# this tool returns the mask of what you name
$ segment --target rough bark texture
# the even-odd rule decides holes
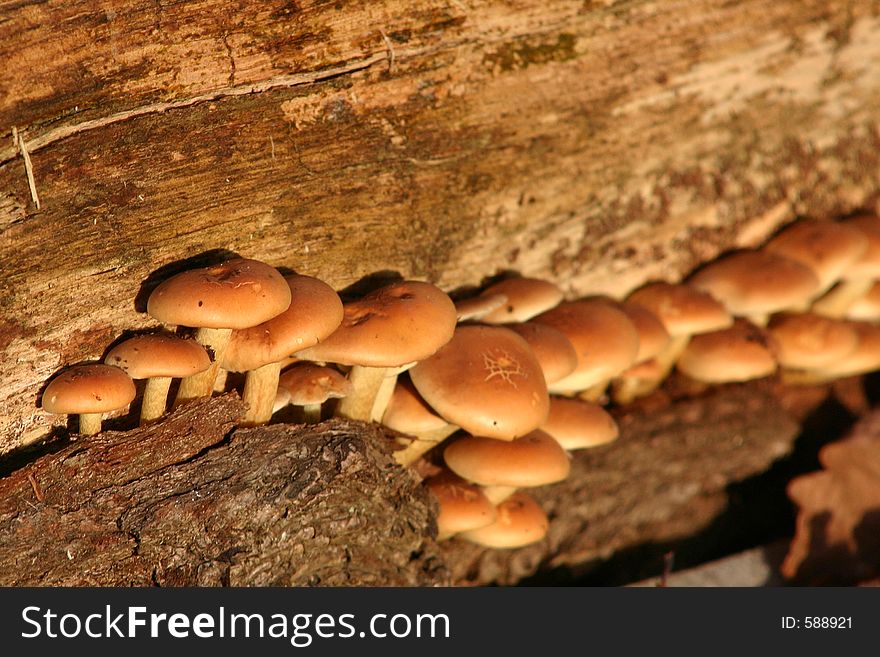
[[[0,352],[0,454],[39,439],[53,421],[36,407],[41,385],[58,367],[99,356],[123,330],[152,324],[142,312],[143,291],[186,258],[207,252],[234,251],[346,286],[366,274],[390,270],[455,288],[507,269],[554,279],[573,295],[594,292],[624,293],[649,277],[675,279],[726,248],[758,243],[779,224],[798,214],[825,216],[876,206],[880,157],[880,4],[875,0],[739,0],[499,1],[463,0],[347,2],[122,0],[52,3],[25,0],[0,3]]]
[[[243,408],[234,394],[187,404],[159,424],[126,432],[111,431],[61,446],[0,479],[0,585],[414,585],[511,583],[564,566],[577,570],[622,549],[696,532],[724,506],[726,485],[762,470],[790,449],[797,429],[770,395],[756,387],[736,387],[673,404],[661,412],[646,409],[621,416],[622,438],[611,446],[574,453],[572,476],[563,484],[534,491],[552,519],[547,539],[521,550],[486,550],[455,540],[436,544],[435,506],[413,470],[398,467],[389,454],[391,442],[378,426],[338,420],[311,427],[284,424],[232,430]]]

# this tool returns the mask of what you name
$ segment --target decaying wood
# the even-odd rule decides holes
[[[61,366],[98,357],[123,330],[153,325],[141,310],[145,290],[196,254],[235,252],[323,278],[338,288],[380,270],[436,282],[446,288],[475,284],[505,268],[551,278],[573,295],[595,292],[624,293],[648,278],[675,279],[728,247],[760,243],[775,227],[798,214],[831,216],[877,205],[880,161],[880,4],[875,0],[733,0],[619,0],[615,1],[385,0],[365,3],[112,0],[100,4],[23,2],[0,5],[0,454],[44,437],[55,421],[38,409],[39,388]]]
[[[414,470],[399,467],[390,455],[391,442],[378,425],[336,420],[318,425],[277,424],[259,428],[233,429],[243,407],[233,394],[183,405],[161,423],[124,432],[112,431],[65,445],[0,478],[0,585],[415,585],[509,583],[565,565],[575,573],[616,550],[696,532],[723,508],[726,485],[761,471],[790,449],[797,429],[771,396],[758,387],[746,386],[714,391],[701,398],[673,403],[664,410],[630,411],[620,417],[622,437],[612,445],[574,453],[571,478],[559,485],[534,491],[551,518],[550,533],[543,542],[518,550],[486,550],[455,540],[436,544],[436,507]]]

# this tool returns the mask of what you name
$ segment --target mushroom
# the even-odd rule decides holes
[[[859,342],[859,335],[851,323],[810,313],[804,314],[783,314],[774,316],[768,327],[768,331],[774,340],[776,347],[776,358],[780,366],[784,368],[783,380],[790,384],[802,379],[798,372],[819,369],[838,363],[855,352]]]
[[[50,413],[59,414],[79,414],[79,433],[83,435],[95,435],[101,431],[102,414],[125,407],[134,399],[136,391],[132,378],[118,367],[102,364],[84,364],[70,367],[49,382],[43,393],[41,402],[43,409]]]
[[[867,293],[855,300],[848,308],[846,312],[846,318],[851,320],[873,322],[880,322],[880,283],[874,282]]]
[[[420,362],[410,370],[410,378],[421,396],[444,420],[474,434],[502,440],[510,440],[536,429],[546,418],[549,407],[547,388],[540,365],[525,340],[509,329],[495,326],[463,325],[455,329],[453,338],[432,356]]]
[[[678,370],[695,381],[706,383],[740,382],[764,377],[776,372],[777,362],[774,356],[776,348],[770,335],[763,329],[740,319],[732,327],[709,333],[693,336],[677,363]]]
[[[486,496],[480,487],[468,482],[449,471],[444,471],[425,480],[428,489],[438,502],[439,512],[437,518],[438,535],[436,540],[445,540],[458,533],[481,528],[494,522],[497,516],[496,508]]]
[[[517,492],[500,503],[496,510],[497,518],[494,522],[481,528],[461,532],[458,537],[485,547],[494,548],[517,548],[534,543],[544,538],[549,528],[549,520],[545,512],[530,496],[523,492]]]
[[[541,430],[552,437],[567,451],[590,448],[609,443],[617,439],[619,435],[618,425],[608,412],[600,405],[586,401],[556,397],[550,397],[550,411],[547,419],[541,426]]]
[[[424,282],[404,281],[379,288],[358,300],[345,304],[343,321],[337,330],[321,343],[296,354],[302,359],[334,363],[351,366],[349,379],[354,387],[354,392],[341,401],[335,415],[357,420],[368,421],[383,414],[385,408],[375,404],[381,388],[393,390],[397,374],[414,363],[430,356],[451,339],[457,321],[455,307],[450,298],[436,286]]]
[[[507,302],[507,296],[504,294],[491,294],[472,297],[457,301],[455,303],[458,322],[475,321],[482,319],[486,315],[499,308]]]
[[[574,371],[578,363],[577,353],[572,344],[565,334],[549,325],[532,322],[506,324],[505,327],[519,334],[528,344],[535,356],[540,366],[547,384],[554,383],[567,376]]]
[[[182,379],[175,403],[198,397],[210,396],[233,329],[245,329],[264,322],[286,310],[290,304],[290,289],[281,274],[272,266],[258,261],[238,258],[214,266],[184,271],[164,281],[155,288],[148,299],[147,313],[165,324],[196,327],[195,340],[213,352],[213,363],[201,373]]]
[[[413,463],[424,454],[458,430],[457,426],[451,424],[433,412],[409,380],[404,378],[398,380],[391,398],[382,418],[382,423],[390,429],[414,437],[405,447],[394,452],[395,461],[406,467]]]
[[[223,369],[235,372],[247,372],[242,399],[248,407],[241,424],[251,426],[267,423],[271,417],[279,382],[279,374],[285,358],[317,344],[331,334],[340,325],[343,315],[342,301],[330,286],[316,278],[300,275],[285,276],[291,301],[287,309],[267,321],[252,327],[233,331],[221,363]]]
[[[124,341],[109,351],[104,360],[106,364],[117,367],[125,372],[133,379],[147,379],[141,404],[140,424],[144,425],[161,417],[165,411],[169,389],[173,378],[186,377],[205,371],[211,364],[211,359],[203,347],[195,341],[165,334],[146,334],[136,336]]]
[[[852,228],[860,232],[867,242],[867,247],[859,259],[849,265],[841,275],[839,284],[813,303],[812,312],[834,318],[844,318],[850,305],[869,291],[875,280],[880,279],[880,217],[872,215],[859,215],[840,222],[842,226]]]
[[[338,399],[343,398],[352,393],[353,387],[351,383],[343,374],[329,367],[321,366],[312,363],[302,362],[296,364],[281,374],[279,381],[278,389],[287,391],[290,404],[302,408],[303,421],[308,424],[320,422],[323,403],[330,399]]]
[[[502,294],[507,297],[507,302],[500,307],[482,317],[482,321],[487,324],[503,324],[517,322],[524,322],[541,313],[559,304],[562,300],[564,295],[560,288],[551,282],[533,278],[516,277],[503,280],[488,287],[481,292],[480,296],[489,297]]]
[[[880,327],[862,322],[847,322],[856,331],[858,338],[858,343],[855,350],[847,356],[831,364],[813,371],[817,381],[826,381],[865,374],[880,369]]]

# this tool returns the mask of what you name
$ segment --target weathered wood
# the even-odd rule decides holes
[[[0,409],[0,454],[41,438],[56,421],[38,409],[39,388],[58,367],[99,356],[122,331],[154,324],[135,302],[144,280],[163,266],[212,250],[232,251],[320,277],[340,288],[371,272],[390,271],[452,287],[474,284],[504,268],[551,278],[573,293],[623,293],[650,277],[674,279],[732,245],[758,243],[780,223],[797,214],[829,215],[877,205],[880,161],[880,4],[875,0],[738,0],[721,4],[708,0],[541,1],[399,0],[359,3],[114,0],[102,4],[23,1],[0,4]],[[40,208],[36,209],[24,156],[10,140],[14,127],[27,153]]]

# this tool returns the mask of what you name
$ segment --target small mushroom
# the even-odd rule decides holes
[[[549,528],[549,520],[545,512],[529,495],[521,491],[512,495],[497,506],[495,522],[480,528],[461,532],[457,537],[485,547],[500,549],[517,548],[537,542],[545,537]]]
[[[289,403],[296,407],[302,408],[303,421],[308,424],[313,424],[321,421],[322,406],[327,400],[343,398],[352,393],[353,387],[351,383],[343,374],[332,368],[305,362],[299,362],[281,374],[278,385],[279,391],[284,390],[288,393]]]
[[[497,516],[495,505],[488,499],[480,487],[468,482],[449,471],[444,471],[425,480],[426,486],[438,502],[439,510],[437,518],[438,540],[445,540],[458,533],[481,528],[494,522]]]
[[[677,362],[678,370],[695,381],[710,383],[740,382],[765,377],[775,372],[777,368],[775,355],[776,348],[772,337],[763,329],[740,319],[732,327],[693,337]]]
[[[480,293],[481,297],[491,297],[501,294],[507,297],[507,301],[495,310],[483,316],[481,321],[487,324],[500,324],[524,322],[545,311],[558,305],[563,299],[563,293],[561,289],[551,282],[539,279],[522,277],[514,277],[503,280],[488,287]]]
[[[69,368],[50,381],[43,393],[41,402],[43,409],[50,413],[59,414],[77,414],[79,418],[79,433],[83,435],[95,435],[101,431],[102,414],[123,408],[134,399],[136,391],[132,378],[119,368],[102,364],[84,364]]]
[[[591,448],[613,442],[619,435],[618,425],[611,415],[600,405],[586,401],[556,397],[550,397],[550,413],[540,429],[552,437],[567,451]]]
[[[855,300],[863,296],[869,291],[875,280],[880,279],[880,217],[872,215],[860,215],[841,221],[841,225],[857,230],[867,240],[867,247],[861,257],[851,263],[841,275],[839,284],[813,303],[812,312],[834,318],[842,318]]]
[[[507,302],[507,296],[503,294],[490,294],[472,297],[456,301],[455,304],[458,322],[477,321],[499,308]]]

